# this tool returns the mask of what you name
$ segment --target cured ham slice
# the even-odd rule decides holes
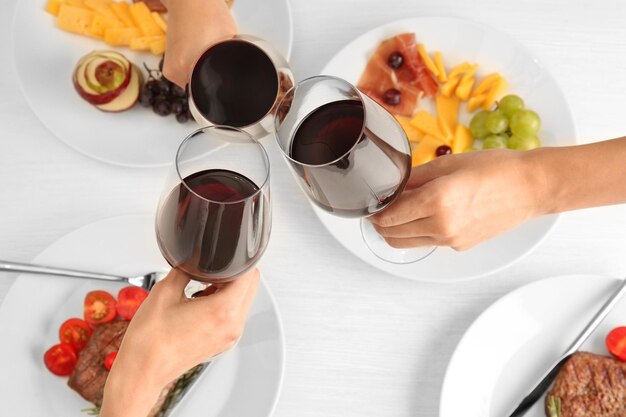
[[[417,50],[415,34],[411,33],[405,33],[383,41],[376,50],[370,59],[357,85],[361,91],[371,97],[393,114],[409,117],[414,114],[418,106],[419,100],[422,96],[433,97],[438,89],[437,83],[426,67]],[[400,103],[391,106],[383,100],[383,95],[392,88],[400,92]],[[392,68],[388,63],[389,57],[395,53],[400,53],[402,57],[402,64],[396,68]]]

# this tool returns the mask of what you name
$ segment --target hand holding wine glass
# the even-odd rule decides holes
[[[184,290],[191,277],[174,268],[166,278],[156,284],[131,321],[106,383],[100,417],[143,417],[147,415],[165,386],[188,370],[213,356],[231,348],[241,335],[247,315],[254,299],[259,281],[258,269],[253,269],[232,282],[222,285],[210,295],[189,299],[185,297]]]

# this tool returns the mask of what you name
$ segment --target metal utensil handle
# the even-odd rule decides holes
[[[563,356],[567,356],[576,352],[604,319],[626,292],[626,279],[624,279],[618,288],[599,310],[593,318],[587,325]]]
[[[95,273],[83,271],[38,265],[4,261],[0,260],[0,271],[13,272],[21,272],[62,276],[76,278],[84,278],[109,281],[121,281],[128,282],[128,278],[114,275]]]

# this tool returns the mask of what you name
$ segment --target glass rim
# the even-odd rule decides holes
[[[252,136],[240,128],[223,125],[214,125],[200,128],[194,131],[185,138],[178,147],[174,163],[176,172],[180,183],[184,185],[186,189],[200,199],[207,202],[224,205],[229,204],[237,204],[251,199],[262,192],[269,184],[270,172],[270,162],[268,154],[262,144]],[[241,199],[226,202],[213,200],[202,196],[197,193],[188,185],[186,180],[182,177],[179,166],[179,161],[183,147],[190,141],[208,130],[224,130],[233,131],[242,134],[260,149],[266,166],[266,173],[262,183],[255,192]]]
[[[268,52],[262,47],[255,43],[256,41],[267,42],[260,38],[252,35],[244,34],[236,34],[231,37],[222,39],[216,42],[210,44],[206,47],[195,61],[189,76],[188,85],[189,98],[193,101],[194,105],[203,118],[209,122],[212,123],[199,109],[194,99],[192,85],[193,76],[196,71],[197,65],[207,52],[214,47],[223,44],[230,42],[242,42],[247,43],[253,46],[263,53],[266,56],[273,66],[277,84],[276,89],[275,98],[272,104],[266,113],[255,121],[241,126],[237,126],[237,128],[243,129],[251,127],[258,124],[269,115],[271,114],[274,108],[277,108],[277,103],[280,93],[281,88],[280,83],[281,78],[277,66],[277,64]]]
[[[328,75],[317,75],[304,79],[296,84],[285,93],[278,104],[276,113],[280,115],[280,110],[286,98],[300,86],[309,82],[315,82],[328,80],[337,81],[344,84],[350,89],[355,92],[357,97],[363,108],[363,120],[360,132],[353,145],[344,153],[339,157],[329,162],[322,164],[307,164],[294,159],[288,154],[280,143],[278,130],[278,117],[274,117],[274,133],[275,139],[284,157],[296,164],[301,166],[317,168],[329,166],[335,164],[350,154],[359,143],[359,139],[363,136],[367,121],[367,113],[362,94],[353,84],[339,77]],[[318,105],[315,110],[319,109]]]

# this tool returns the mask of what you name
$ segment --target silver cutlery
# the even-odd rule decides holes
[[[143,275],[133,277],[129,277],[91,272],[69,269],[46,266],[21,263],[4,261],[0,260],[0,271],[11,272],[19,272],[50,275],[88,279],[127,283],[134,286],[141,287],[149,291],[158,280],[162,279],[166,274],[165,272],[153,272]]]
[[[512,417],[520,417],[526,414],[529,409],[543,394],[551,385],[562,367],[572,355],[578,351],[582,345],[615,306],[626,291],[626,279],[624,279],[613,294],[605,303],[577,337],[572,344],[558,360],[555,364],[546,374],[534,387],[509,416]]]

